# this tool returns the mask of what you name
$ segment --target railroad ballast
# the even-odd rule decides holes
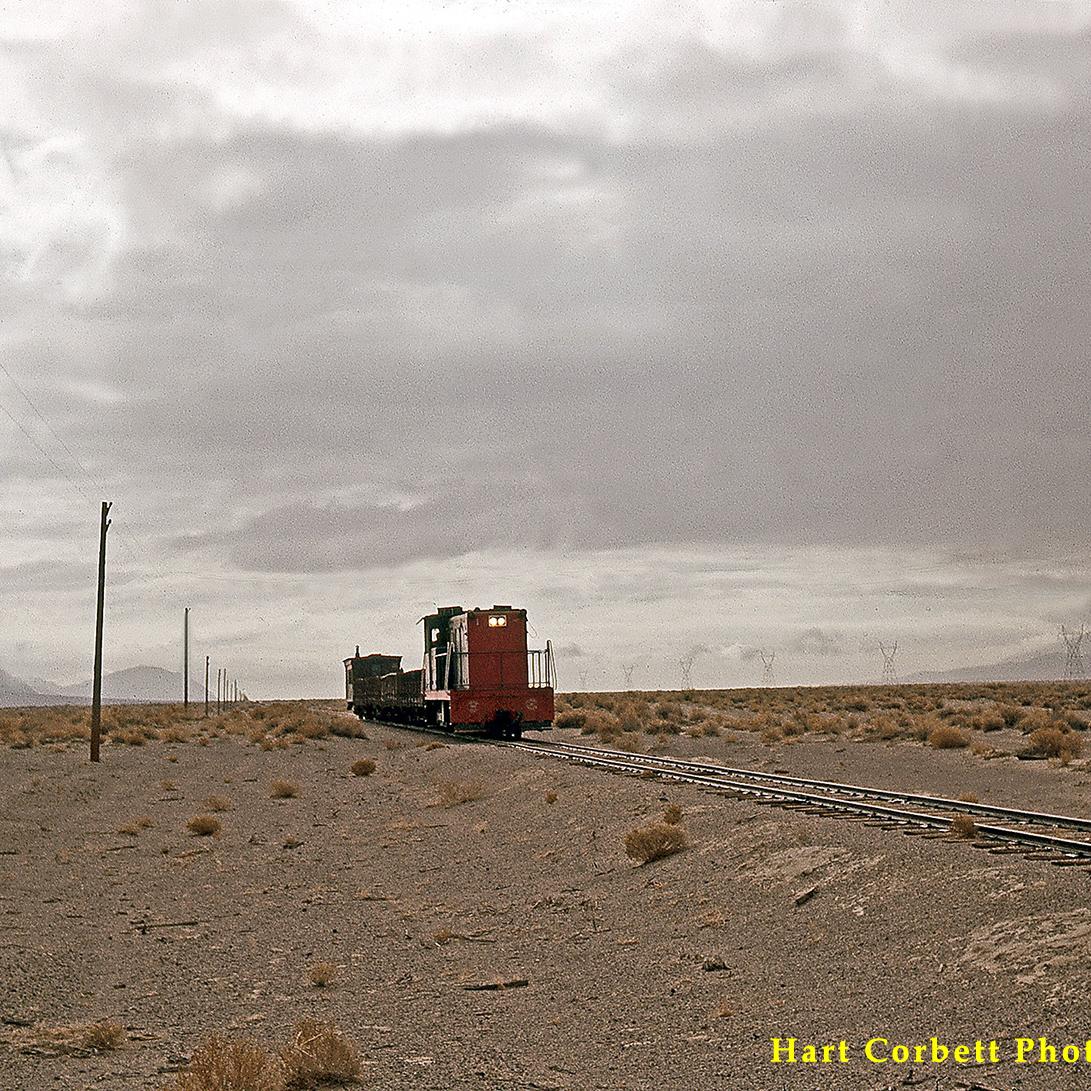
[[[347,708],[361,718],[425,726],[455,732],[474,732],[507,737],[519,737],[524,729],[541,730],[551,726],[554,715],[555,667],[551,643],[541,650],[528,650],[526,610],[496,604],[489,609],[464,610],[461,606],[439,607],[435,613],[423,617],[424,653],[421,669],[403,671],[400,656],[375,653],[362,656],[358,645],[355,655],[345,660]]]

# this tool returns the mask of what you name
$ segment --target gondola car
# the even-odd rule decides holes
[[[519,737],[524,730],[548,729],[554,717],[555,667],[551,643],[542,650],[528,650],[526,610],[496,604],[493,608],[464,610],[459,606],[442,607],[422,618],[425,650],[420,670],[403,671],[400,656],[377,654],[361,655],[359,645],[355,655],[345,660],[347,708],[363,719],[427,726],[453,732],[471,732],[503,737]]]

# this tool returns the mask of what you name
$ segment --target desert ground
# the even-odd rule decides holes
[[[772,1036],[816,1042],[1009,1040],[1017,1036],[1085,1043],[1091,948],[1088,869],[987,852],[967,839],[910,837],[862,823],[760,806],[688,786],[577,768],[511,750],[357,722],[333,702],[243,706],[205,722],[168,707],[110,709],[101,765],[86,760],[86,709],[0,712],[0,976],[0,1088],[188,1089],[186,1066],[213,1033],[281,1049],[303,1018],[335,1026],[358,1049],[360,1085],[368,1088],[761,1089],[854,1088],[1070,1089],[1087,1083],[1090,1065],[875,1065],[858,1058],[826,1067],[770,1065]],[[1087,815],[1091,770],[1081,748],[1091,689],[1047,686],[985,690],[926,687],[840,691],[567,695],[554,738],[713,757],[721,761]],[[626,855],[625,836],[670,810],[686,840],[685,850],[644,864]]]

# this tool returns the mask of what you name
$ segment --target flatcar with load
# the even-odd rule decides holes
[[[361,655],[359,645],[354,656],[344,660],[347,708],[363,719],[429,727],[454,732],[471,732],[518,738],[524,730],[549,729],[554,717],[555,666],[551,643],[541,650],[528,649],[526,610],[497,604],[489,609],[464,610],[459,606],[442,607],[420,619],[424,627],[424,655],[421,669],[406,671],[401,666],[402,657],[376,653]]]

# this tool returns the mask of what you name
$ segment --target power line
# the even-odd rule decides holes
[[[6,407],[0,402],[0,408],[5,414],[20,430],[41,454],[48,460],[61,476],[67,480],[86,501],[90,502],[90,498],[86,495],[81,487],[69,473],[61,467],[53,457]]]
[[[0,368],[15,387],[37,416],[47,428],[91,484],[95,486],[98,491],[105,492],[104,486],[91,475],[79,458],[60,435],[4,364],[0,360]]]

